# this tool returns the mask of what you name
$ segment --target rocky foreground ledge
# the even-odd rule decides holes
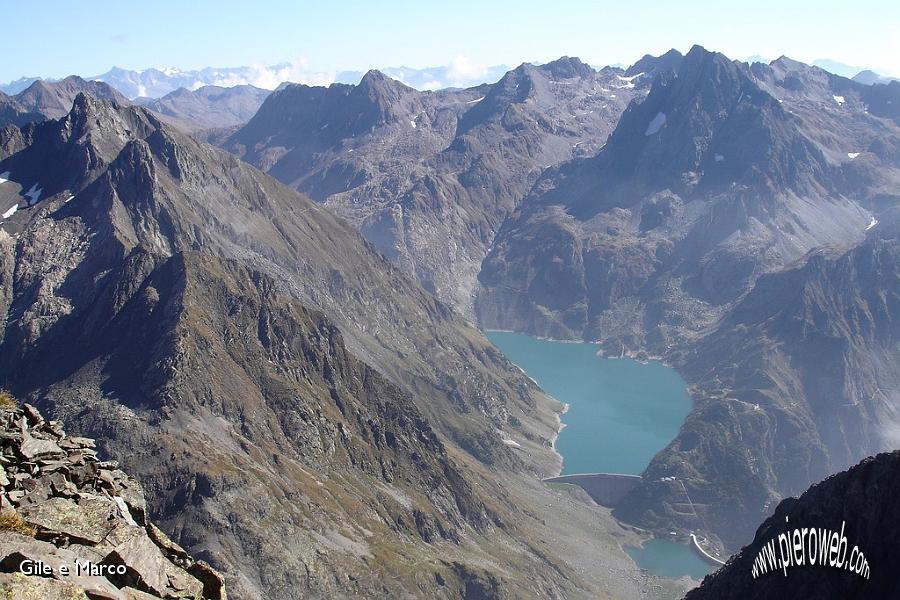
[[[57,422],[45,421],[37,409],[27,404],[19,408],[4,392],[0,392],[0,505],[0,598],[136,600],[151,598],[226,600],[223,578],[205,562],[195,560],[147,519],[145,499],[138,483],[121,470],[115,462],[98,460],[92,439],[67,436]]]

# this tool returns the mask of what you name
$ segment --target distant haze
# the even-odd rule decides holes
[[[487,3],[464,0],[448,5],[399,1],[388,4],[345,1],[322,3],[267,2],[257,5],[228,0],[185,3],[165,0],[121,10],[117,2],[97,0],[74,12],[68,2],[49,0],[40,9],[53,17],[35,20],[33,7],[25,3],[9,3],[4,8],[4,22],[24,25],[7,28],[0,40],[0,56],[16,58],[0,62],[0,82],[12,81],[24,76],[54,78],[75,74],[89,77],[105,73],[114,65],[130,71],[165,65],[191,72],[213,66],[249,65],[256,75],[235,81],[270,88],[285,80],[317,84],[339,80],[342,72],[364,72],[372,67],[405,66],[418,70],[439,65],[433,82],[420,81],[413,85],[430,87],[465,84],[489,77],[493,65],[516,65],[522,62],[546,62],[567,54],[594,65],[631,64],[646,53],[659,54],[673,47],[683,52],[696,43],[733,57],[786,55],[805,62],[824,59],[865,68],[887,75],[900,75],[900,3],[879,0],[860,3],[782,2],[772,0],[735,4],[696,0],[677,3],[650,2],[628,3],[505,1]]]

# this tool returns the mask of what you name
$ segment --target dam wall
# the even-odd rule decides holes
[[[586,473],[563,475],[542,479],[546,483],[561,483],[577,485],[583,489],[598,504],[608,507],[614,507],[624,498],[626,494],[641,481],[641,477],[637,475],[610,473]]]

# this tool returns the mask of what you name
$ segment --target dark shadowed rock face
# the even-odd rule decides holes
[[[900,592],[897,576],[900,560],[896,552],[900,526],[895,503],[900,492],[900,451],[869,458],[845,472],[839,473],[812,487],[798,498],[788,498],[779,504],[772,515],[758,529],[752,543],[746,546],[721,569],[705,579],[702,585],[687,594],[686,600],[759,600],[772,598],[799,599],[814,598],[826,600],[896,598]],[[810,565],[806,554],[805,565],[789,567],[786,574],[777,568],[753,578],[753,567],[759,553],[770,540],[775,539],[774,559],[782,557],[777,540],[778,536],[796,528],[824,528],[841,533],[842,527],[847,543],[843,561],[849,561],[854,547],[863,553],[868,566],[868,577],[830,566]]]
[[[0,539],[0,591],[14,598],[42,598],[47,599],[84,597],[126,600],[145,597],[226,600],[223,578],[205,563],[194,559],[162,533],[147,517],[147,505],[141,486],[112,462],[99,462],[93,439],[67,436],[57,421],[46,421],[31,404],[16,408],[5,398],[0,411],[0,446],[2,450],[2,468],[0,472],[0,518],[3,524]],[[33,564],[39,561],[53,569],[52,574],[23,576],[19,568],[26,559]],[[102,574],[79,571],[76,564],[92,563]]]
[[[506,216],[511,213],[543,169],[575,156],[588,156],[600,149],[630,99],[644,96],[651,80],[647,77],[624,78],[621,70],[608,68],[597,72],[576,58],[565,57],[541,66],[525,64],[507,73],[498,83],[464,90],[418,92],[373,70],[357,86],[333,85],[327,88],[289,85],[272,94],[251,121],[223,143],[226,148],[280,180],[322,202],[356,226],[371,242],[442,300],[470,316],[476,279],[482,260]]]

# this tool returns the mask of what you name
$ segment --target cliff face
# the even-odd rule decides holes
[[[760,525],[752,542],[729,560],[728,564],[706,578],[700,586],[687,594],[686,600],[790,598],[850,599],[895,598],[900,592],[896,574],[900,564],[896,551],[896,541],[900,532],[895,500],[900,492],[900,451],[868,458],[852,468],[813,486],[798,498],[789,498],[782,501],[771,516]],[[763,573],[757,563],[757,578],[753,577],[754,562],[770,540],[776,539],[773,558],[779,560],[793,552],[779,546],[778,536],[799,528],[827,529],[844,535],[846,551],[840,545],[834,555],[836,561],[851,562],[854,546],[862,555],[868,568],[867,575],[850,572],[844,567],[831,566],[831,557],[825,566],[817,556],[815,565],[809,563],[810,552],[803,550],[804,564],[788,567],[786,573],[779,566]],[[857,552],[853,565],[862,565]]]
[[[33,405],[17,408],[5,391],[0,393],[0,443],[2,450],[0,489],[0,592],[14,598],[101,598],[113,600],[137,600],[143,597],[226,600],[223,578],[203,561],[196,561],[148,520],[146,499],[139,484],[112,461],[99,461],[93,439],[67,436],[57,421],[46,421]]]

